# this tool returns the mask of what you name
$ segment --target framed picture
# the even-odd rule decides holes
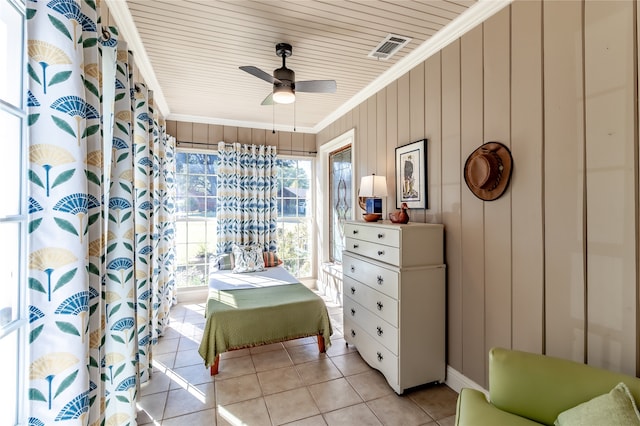
[[[403,146],[397,147],[395,151],[396,194],[396,208],[400,209],[403,202],[410,208],[428,208],[427,197],[427,171],[426,166],[427,154],[426,150],[427,146],[427,140],[423,139]]]

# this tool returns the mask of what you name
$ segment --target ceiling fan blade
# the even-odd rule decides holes
[[[273,105],[273,93],[271,93],[262,101],[261,105]]]
[[[244,71],[252,75],[272,84],[281,83],[281,81],[275,78],[269,74],[262,70],[256,67],[252,66],[240,66],[239,68]]]
[[[337,90],[336,80],[311,80],[309,81],[299,81],[295,82],[295,90],[298,92],[304,92],[327,93],[333,93]]]

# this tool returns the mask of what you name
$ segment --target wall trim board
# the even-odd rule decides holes
[[[489,398],[489,391],[485,389],[474,381],[459,372],[451,366],[447,365],[446,372],[446,377],[445,384],[453,390],[459,394],[463,388],[471,388],[479,391],[484,393],[487,398]]]

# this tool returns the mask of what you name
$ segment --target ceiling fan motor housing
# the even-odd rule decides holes
[[[295,88],[294,84],[295,80],[295,73],[294,71],[283,66],[283,67],[274,70],[274,75],[273,73],[274,78],[280,80],[281,84],[276,82],[273,86],[282,87],[288,87]]]

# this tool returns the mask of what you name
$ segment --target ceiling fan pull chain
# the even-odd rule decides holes
[[[296,129],[296,102],[294,102],[294,123],[293,130],[295,133]]]
[[[272,105],[273,115],[273,127],[272,134],[273,134],[277,133],[275,131],[275,101]]]

